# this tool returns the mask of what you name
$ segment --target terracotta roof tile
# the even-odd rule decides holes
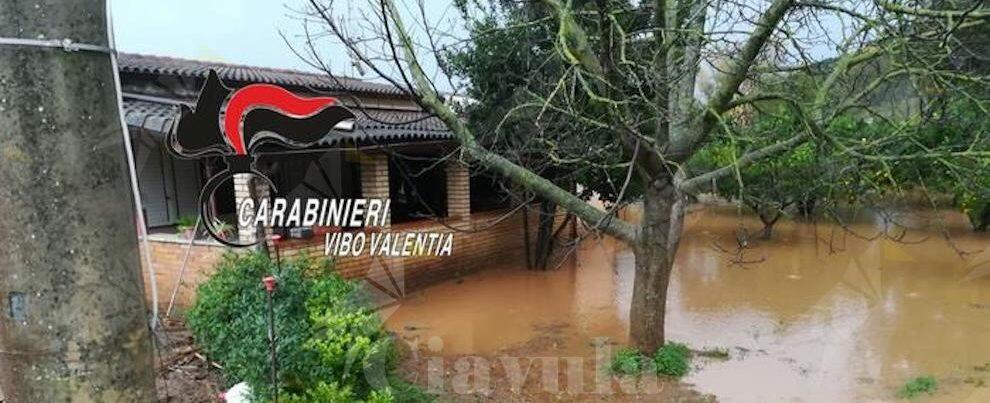
[[[356,115],[354,129],[349,131],[334,130],[327,134],[321,143],[330,144],[343,140],[375,142],[405,142],[419,140],[445,140],[453,137],[440,120],[421,112],[379,109],[355,110]],[[174,121],[177,117],[178,109],[175,105],[130,98],[125,94],[123,106],[125,120],[129,126],[146,129],[158,136],[170,130]]]
[[[190,78],[205,78],[210,69],[216,69],[222,80],[250,83],[260,82],[292,87],[306,87],[321,91],[344,91],[361,94],[373,94],[400,97],[406,97],[402,91],[391,85],[371,82],[345,77],[338,77],[336,82],[324,74],[284,69],[267,68],[157,56],[121,53],[118,60],[121,73],[147,74],[158,76],[166,75]],[[397,109],[368,108],[353,110],[356,116],[354,131],[332,131],[324,140],[325,144],[344,139],[375,142],[380,141],[409,141],[431,139],[451,139],[451,134],[440,120],[420,111]],[[160,134],[169,130],[177,112],[176,104],[183,103],[192,106],[193,100],[124,94],[124,114],[129,126],[144,128]]]
[[[392,85],[371,82],[349,77],[337,77],[336,81],[325,74],[315,73],[286,69],[266,68],[234,64],[193,60],[160,56],[120,53],[118,61],[120,71],[124,73],[139,73],[157,75],[173,75],[182,77],[205,78],[210,69],[216,69],[221,79],[234,81],[267,83],[288,86],[308,87],[324,91],[345,91],[368,94],[403,96],[403,91]]]

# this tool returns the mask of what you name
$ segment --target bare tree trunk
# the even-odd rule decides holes
[[[801,200],[798,204],[798,211],[800,215],[804,218],[810,218],[814,215],[817,203],[816,199],[811,198]]]
[[[630,311],[630,342],[642,352],[652,352],[664,344],[665,340],[664,328],[667,291],[673,266],[674,257],[680,240],[684,213],[683,195],[676,191],[669,177],[656,181],[645,189],[644,196],[642,234],[638,241],[633,246],[635,261],[635,271],[633,293]]]
[[[767,240],[771,239],[774,226],[782,215],[779,211],[771,213],[769,212],[765,213],[761,212],[758,215],[763,225],[761,237],[762,239]]]
[[[542,271],[546,270],[550,255],[552,252],[552,247],[553,225],[557,208],[555,203],[547,200],[543,200],[539,208],[540,213],[538,233],[538,244],[535,268]]]
[[[139,259],[132,190],[128,172],[113,69],[109,53],[91,50],[68,52],[57,48],[0,45],[0,213],[0,375],[0,384],[8,402],[120,401],[142,402],[155,400],[151,341],[147,321]],[[107,47],[108,43],[105,2],[98,0],[52,2],[5,0],[0,3],[0,37],[61,39]]]

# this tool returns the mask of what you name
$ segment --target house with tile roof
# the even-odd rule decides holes
[[[363,278],[393,299],[410,290],[500,262],[521,260],[535,232],[538,212],[514,204],[498,179],[472,170],[457,158],[457,144],[440,120],[423,112],[407,93],[392,85],[322,74],[135,54],[120,54],[119,63],[124,115],[130,134],[150,252],[158,289],[173,294],[179,308],[191,302],[196,284],[207,275],[219,256],[229,250],[201,232],[177,231],[177,226],[194,222],[199,212],[199,193],[208,178],[226,166],[220,158],[183,159],[165,150],[165,137],[177,121],[180,105],[193,106],[210,70],[215,70],[225,85],[235,88],[254,83],[276,84],[302,96],[334,96],[353,111],[355,118],[333,127],[318,143],[305,149],[291,150],[262,146],[258,149],[258,168],[275,183],[275,196],[290,198],[389,198],[391,205],[389,230],[399,232],[438,232],[454,234],[454,254],[448,257],[426,256],[391,258],[364,256],[335,257],[335,270],[347,278]],[[341,228],[237,228],[237,237],[261,241],[271,253],[277,248],[281,256],[304,253],[316,257],[323,256],[325,234]],[[236,179],[218,190],[208,205],[216,216],[234,216],[239,201],[267,190]],[[271,240],[273,234],[281,235],[277,244]],[[163,305],[174,298],[161,298]]]

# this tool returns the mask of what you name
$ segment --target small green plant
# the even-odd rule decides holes
[[[188,231],[193,230],[196,225],[198,218],[198,216],[186,215],[178,218],[176,222],[176,232],[181,235]]]
[[[670,342],[659,348],[655,355],[654,360],[656,367],[656,371],[661,374],[679,378],[687,374],[690,368],[691,352],[689,348],[685,345],[680,343]]]
[[[969,376],[963,380],[964,383],[972,385],[975,387],[981,388],[986,386],[986,383],[984,379],[979,377],[973,376]]]
[[[714,348],[708,348],[698,351],[695,353],[697,356],[716,359],[723,360],[728,360],[730,357],[730,353],[728,349],[723,347],[718,347]]]
[[[932,376],[928,375],[929,376],[920,376],[909,380],[898,390],[897,397],[903,399],[912,399],[924,394],[933,395],[938,388],[936,379]]]
[[[214,218],[213,221],[213,228],[216,233],[222,237],[229,238],[234,233],[234,229],[233,225],[227,222]]]

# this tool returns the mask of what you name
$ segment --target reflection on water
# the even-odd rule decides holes
[[[936,401],[990,401],[990,376],[990,263],[990,235],[970,233],[958,216],[949,215],[944,225],[924,230],[925,217],[897,217],[902,225],[915,226],[897,242],[887,239],[870,240],[857,237],[873,235],[886,221],[877,218],[850,226],[852,233],[828,224],[780,223],[771,242],[751,240],[743,253],[736,253],[741,226],[755,233],[757,222],[725,211],[705,210],[691,213],[671,284],[667,326],[668,337],[698,347],[724,347],[731,350],[731,359],[702,361],[686,380],[702,392],[715,394],[720,401],[892,401],[897,386],[913,376],[932,374],[940,381]],[[407,298],[387,321],[387,325],[407,338],[440,337],[445,354],[489,354],[547,336],[554,341],[525,352],[534,356],[592,355],[592,338],[603,336],[624,344],[633,274],[632,254],[610,240],[587,240],[576,251],[573,261],[554,272],[529,272],[511,265],[435,286]],[[951,233],[951,244],[940,235],[944,229]]]

